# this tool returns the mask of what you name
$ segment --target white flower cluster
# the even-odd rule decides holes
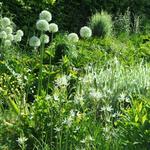
[[[13,30],[12,22],[9,18],[5,17],[3,18],[1,18],[0,21],[0,38],[2,42],[5,47],[9,47],[11,46],[13,42],[19,42],[21,41],[24,34],[22,30],[19,30],[15,33]]]
[[[80,31],[80,36],[83,38],[90,38],[92,35],[92,31],[89,27],[85,26],[81,28]],[[68,36],[68,40],[71,42],[76,43],[74,42],[78,42],[79,38],[77,34],[75,33],[70,33]]]
[[[58,25],[54,23],[50,23],[50,24],[48,23],[52,20],[52,16],[50,12],[46,10],[43,10],[39,15],[39,19],[36,23],[36,26],[37,30],[41,31],[42,33],[43,34],[39,37],[41,38],[39,38],[36,36],[31,37],[29,41],[29,45],[32,47],[39,47],[41,44],[42,43],[48,44],[49,42],[49,36],[43,33],[49,31],[51,33],[59,32],[58,31]]]

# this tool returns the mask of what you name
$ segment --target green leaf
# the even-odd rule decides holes
[[[137,107],[137,112],[140,113],[141,112],[143,103],[141,102]]]
[[[142,118],[142,124],[144,124],[147,119],[147,112]]]
[[[137,114],[135,117],[135,122],[138,122],[139,118]]]

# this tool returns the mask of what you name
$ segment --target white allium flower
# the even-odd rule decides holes
[[[17,35],[22,37],[24,34],[22,30],[17,30],[16,35],[17,33]]]
[[[5,31],[6,31],[7,34],[11,34],[13,31],[11,27],[6,27]]]
[[[3,27],[9,26],[11,23],[10,19],[6,17],[4,17],[3,19],[2,17],[1,23]]]
[[[2,39],[6,39],[7,37],[7,33],[5,31],[1,31],[0,34],[0,38]]]
[[[68,36],[68,40],[75,43],[76,42],[78,42],[79,38],[77,34],[75,33],[70,33]]]
[[[39,47],[41,43],[39,38],[35,36],[34,36],[32,37],[31,37],[29,41],[29,45],[32,47]]]
[[[41,35],[40,39],[42,43],[43,41],[45,44],[49,43],[49,36],[45,34],[44,34],[42,35]]]
[[[51,23],[49,26],[49,32],[56,33],[54,32],[58,32],[58,25],[54,23]]]
[[[4,43],[5,48],[6,47],[10,47],[11,45],[11,41],[9,40],[5,40]]]
[[[7,37],[8,40],[13,41],[14,39],[14,38],[13,34],[8,34]]]
[[[21,42],[22,38],[22,37],[16,34],[15,36],[14,34],[14,41],[17,42]]]
[[[40,16],[39,14],[40,19],[48,21],[48,22],[52,20],[52,16],[50,12],[46,10],[43,10],[40,14]]]
[[[89,27],[85,26],[81,28],[80,31],[80,36],[84,38],[88,38],[92,36],[92,31]]]
[[[49,25],[47,21],[45,20],[38,20],[36,24],[37,29],[41,31],[48,31],[49,29]]]

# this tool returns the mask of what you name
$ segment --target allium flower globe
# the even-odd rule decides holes
[[[22,37],[16,34],[14,37],[14,41],[17,42],[21,42],[22,38]]]
[[[48,31],[49,29],[49,25],[47,21],[45,20],[38,20],[36,24],[37,29],[41,31]]]
[[[51,23],[49,26],[49,32],[56,33],[54,32],[58,32],[58,25],[54,23]]]
[[[9,40],[5,40],[4,43],[5,48],[6,47],[10,47],[11,45],[11,41]]]
[[[75,33],[70,33],[68,36],[68,40],[75,43],[76,42],[78,42],[79,38],[77,34]]]
[[[34,36],[32,37],[31,37],[29,41],[29,45],[32,47],[39,47],[41,43],[40,39],[38,37]]]
[[[6,17],[4,17],[3,19],[2,17],[1,23],[3,27],[9,26],[11,23],[10,19]]]
[[[49,36],[45,34],[44,34],[42,35],[41,35],[40,39],[42,43],[43,41],[45,44],[49,43]]]
[[[80,36],[84,38],[88,38],[92,36],[92,31],[89,27],[85,26],[81,28],[80,31]]]
[[[6,31],[7,34],[11,34],[13,31],[11,27],[6,27],[5,31]]]
[[[22,30],[17,30],[16,35],[17,33],[17,35],[22,37],[24,34]]]
[[[45,20],[48,21],[48,22],[52,20],[52,16],[50,12],[46,10],[43,10],[40,14],[39,16],[41,20]]]
[[[7,37],[7,33],[5,31],[1,31],[0,34],[0,38],[2,39],[6,39]]]
[[[13,34],[8,34],[7,37],[8,40],[13,41],[14,39],[14,38]]]

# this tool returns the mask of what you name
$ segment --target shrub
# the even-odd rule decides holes
[[[93,32],[94,37],[95,36],[104,37],[110,35],[112,33],[112,29],[113,25],[111,15],[110,16],[107,12],[101,11],[103,12],[99,13],[98,12],[92,16],[89,23],[91,28]]]

